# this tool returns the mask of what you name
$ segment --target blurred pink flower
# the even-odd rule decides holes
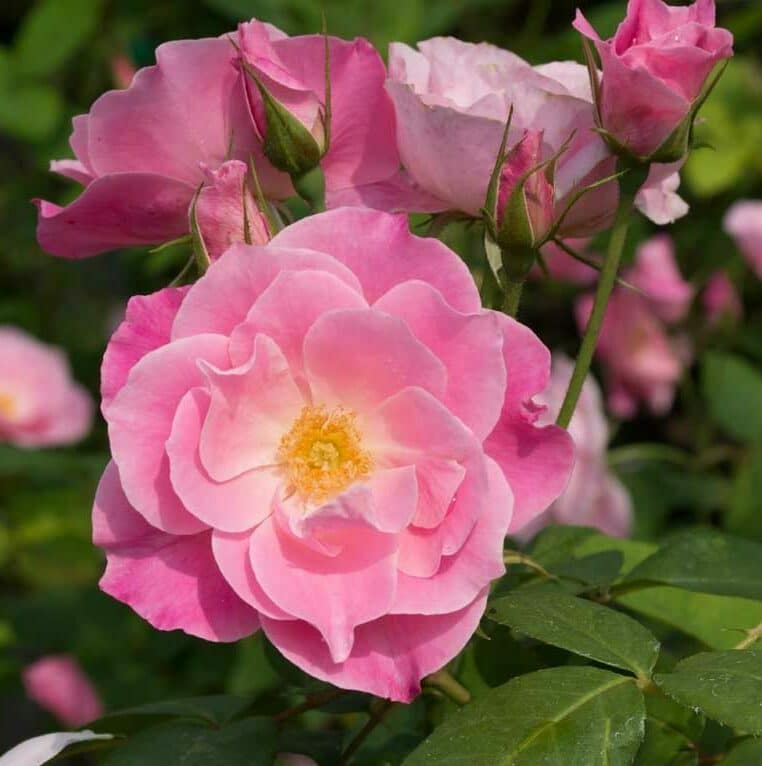
[[[125,89],[129,87],[137,71],[135,66],[129,56],[123,53],[118,53],[111,57],[110,63],[113,81],[117,88]]]
[[[758,278],[762,279],[762,200],[742,200],[735,203],[726,213],[723,224],[725,230],[735,241],[737,246]]]
[[[690,357],[690,350],[687,345],[669,337],[663,324],[653,311],[646,298],[626,288],[615,288],[608,304],[595,354],[603,367],[609,408],[617,417],[633,418],[641,401],[654,416],[664,416],[672,406],[676,388]],[[584,332],[593,304],[593,294],[585,294],[576,301],[576,316],[580,332]]]
[[[549,275],[553,279],[574,284],[588,286],[597,280],[598,271],[591,267],[572,257],[553,242],[549,242],[541,248],[541,253]],[[566,240],[567,245],[581,254],[593,258],[597,257],[588,250],[591,239],[587,238]],[[536,264],[532,274],[537,277],[542,277],[543,273],[540,267]]]
[[[75,659],[67,655],[50,655],[40,659],[25,668],[22,674],[22,678],[27,695],[41,707],[57,718],[61,723],[72,728],[78,728],[102,716],[103,706],[99,696],[91,682]]]
[[[564,492],[521,536],[525,539],[531,537],[545,525],[555,523],[594,527],[609,535],[626,538],[632,530],[633,516],[631,500],[624,485],[608,470],[606,456],[609,434],[600,390],[592,375],[588,375],[568,430],[575,443],[576,460],[569,484]],[[547,409],[539,418],[539,423],[552,423],[558,415],[572,374],[573,364],[565,355],[554,355],[550,383],[546,390],[535,398],[537,403],[546,405]]]
[[[689,113],[714,67],[721,61],[732,56],[733,37],[729,31],[715,27],[715,0],[698,0],[689,7],[672,7],[659,0],[629,0],[626,16],[612,39],[603,42],[579,10],[574,25],[577,30],[595,43],[602,62],[602,78],[599,108],[602,127],[635,155],[647,157],[656,152]]]
[[[721,321],[723,317],[736,321],[740,319],[743,313],[743,307],[739,293],[733,283],[724,271],[715,271],[708,280],[701,297],[702,305],[708,322],[713,325]]]
[[[577,190],[614,173],[614,159],[604,141],[594,131],[592,100],[586,69],[574,62],[558,62],[532,67],[514,54],[487,44],[469,44],[453,38],[436,38],[418,43],[418,51],[398,42],[390,45],[388,90],[396,106],[398,147],[408,183],[397,182],[396,194],[366,194],[361,201],[381,207],[435,212],[453,210],[479,217],[511,105],[515,108],[507,147],[515,147],[527,131],[540,143],[532,156],[545,161],[571,141],[556,162],[551,199],[554,221]],[[613,181],[585,195],[565,218],[560,233],[564,237],[586,236],[608,227],[619,197],[617,184]],[[671,167],[667,176],[656,167],[646,186],[652,193],[639,195],[637,202],[646,215],[660,221],[670,220],[685,212],[684,203],[673,193],[679,180]],[[543,203],[541,216],[548,218]]]
[[[206,639],[231,642],[262,628],[277,648],[301,668],[336,685],[408,702],[420,691],[420,678],[442,667],[462,649],[482,615],[490,582],[503,572],[502,540],[507,530],[521,528],[548,507],[565,487],[573,460],[572,440],[562,428],[535,425],[540,410],[531,401],[549,382],[549,352],[529,329],[498,312],[483,310],[474,281],[459,257],[435,239],[413,237],[405,217],[348,207],[304,219],[280,232],[266,248],[234,245],[188,291],[171,289],[131,300],[126,319],[110,343],[103,364],[103,399],[113,458],[102,479],[93,512],[94,541],[106,550],[108,565],[100,586],[160,629],[180,629]]]
[[[24,447],[38,447],[70,444],[84,438],[91,428],[93,416],[93,403],[85,389],[72,380],[68,362],[60,350],[42,343],[15,327],[0,325],[0,440]]]
[[[675,322],[681,320],[688,312],[694,296],[694,287],[682,277],[676,262],[674,243],[668,234],[657,234],[639,245],[636,252],[634,265],[623,273],[623,279],[643,292],[657,315],[665,322]]]

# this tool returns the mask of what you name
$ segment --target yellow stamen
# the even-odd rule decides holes
[[[16,413],[17,405],[15,398],[11,395],[0,392],[0,416],[3,416],[10,419]]]
[[[281,439],[275,460],[286,473],[288,487],[287,495],[298,495],[303,502],[321,503],[335,496],[356,481],[367,477],[372,467],[372,459],[369,453],[363,449],[361,435],[356,425],[356,414],[341,407],[330,410],[322,406],[305,406],[289,430]]]

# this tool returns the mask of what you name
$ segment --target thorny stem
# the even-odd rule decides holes
[[[616,214],[606,257],[602,265],[592,310],[565,397],[556,422],[560,427],[567,428],[570,422],[580,395],[582,387],[590,368],[609,299],[617,277],[617,273],[626,238],[633,199],[629,195],[622,193]]]
[[[383,720],[389,712],[395,703],[388,700],[383,700],[376,709],[372,712],[369,720],[348,745],[344,751],[339,761],[338,766],[346,766],[357,751],[368,737]]]
[[[436,688],[461,707],[471,701],[471,693],[462,685],[447,671],[443,669],[428,676],[424,679],[424,684]]]

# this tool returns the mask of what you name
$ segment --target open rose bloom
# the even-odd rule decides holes
[[[559,154],[552,179],[545,178],[547,168],[530,181],[527,208],[535,240],[540,242],[552,224],[557,223],[576,192],[613,174],[615,159],[602,139],[595,131],[592,97],[586,68],[573,62],[557,62],[533,67],[512,53],[488,44],[470,44],[451,38],[436,38],[418,43],[418,51],[399,43],[390,45],[388,90],[395,104],[400,157],[416,193],[390,195],[386,207],[431,211],[455,210],[477,217],[485,203],[488,187],[511,106],[513,113],[507,146],[510,152],[501,176],[500,195],[503,202],[521,175]],[[564,237],[588,236],[610,225],[618,199],[618,185],[613,181],[587,193],[563,219],[559,234]],[[658,223],[671,221],[688,211],[675,192],[679,181],[674,167],[656,165],[636,202],[643,212]],[[382,202],[369,194],[363,202],[383,206]]]
[[[109,344],[103,366],[103,407],[114,457],[100,484],[93,513],[94,541],[106,551],[108,565],[100,586],[160,629],[179,629],[210,640],[233,641],[262,628],[278,649],[303,670],[337,685],[408,702],[419,692],[421,677],[442,667],[464,647],[483,613],[490,582],[503,572],[502,549],[505,532],[518,530],[547,508],[565,487],[573,461],[572,441],[563,429],[536,424],[542,408],[531,400],[548,384],[550,354],[530,330],[503,315],[484,309],[466,266],[439,241],[411,236],[404,217],[349,207],[308,218],[285,229],[266,247],[234,245],[189,289],[168,289],[130,301],[126,319]]]
[[[76,159],[53,161],[50,169],[83,185],[82,195],[65,207],[39,200],[38,242],[46,252],[68,258],[82,258],[117,248],[161,243],[189,234],[193,211],[212,261],[234,242],[264,243],[271,237],[267,221],[256,205],[249,165],[253,164],[266,199],[282,200],[294,195],[290,178],[265,159],[261,99],[242,67],[242,60],[259,72],[284,105],[322,134],[319,114],[325,107],[325,42],[322,35],[289,37],[270,25],[253,20],[226,37],[168,42],[156,50],[156,65],[138,70],[128,89],[109,91],[96,100],[88,114],[76,116],[70,143]],[[346,41],[331,37],[329,43],[332,100],[331,143],[320,164],[325,176],[328,205],[345,187],[363,187],[392,175],[400,164],[394,136],[394,109],[384,89],[386,72],[381,58],[366,40]]]
[[[93,417],[93,403],[87,391],[72,379],[68,361],[60,349],[44,344],[15,327],[0,325],[0,443],[6,442],[23,447],[40,447],[72,444],[84,438],[90,429]]]

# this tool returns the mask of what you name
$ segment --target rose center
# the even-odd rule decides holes
[[[9,394],[7,394],[0,392],[0,416],[3,416],[9,419],[13,417],[17,410],[17,406],[15,398]]]
[[[361,435],[356,425],[356,414],[339,406],[331,410],[322,406],[305,406],[288,431],[280,440],[276,460],[286,476],[289,495],[297,494],[304,502],[321,503],[337,495],[355,481],[367,477],[372,467],[372,460],[368,451],[363,448]]]

